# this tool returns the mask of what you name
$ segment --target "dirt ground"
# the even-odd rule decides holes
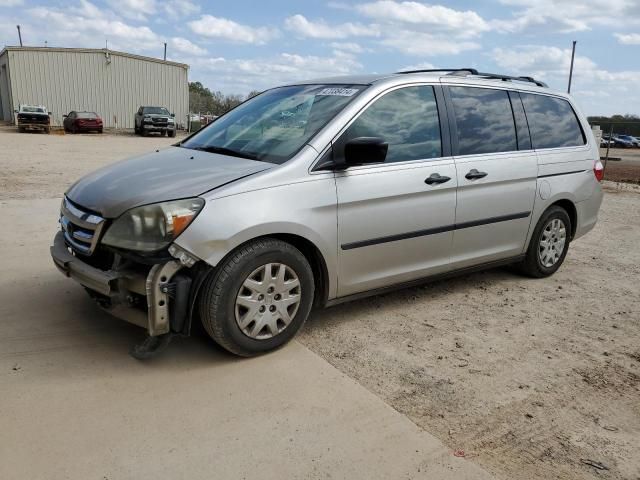
[[[602,161],[605,165],[605,179],[611,181],[632,183],[640,186],[640,149],[610,149],[609,157],[614,159],[607,162]],[[606,155],[606,149],[601,149],[601,155],[604,159]]]
[[[572,244],[564,265],[552,278],[539,280],[524,278],[507,269],[498,269],[352,303],[316,313],[301,334],[300,341],[454,449],[460,449],[490,472],[503,479],[640,479],[640,216],[640,188],[607,188],[599,222],[593,232]]]
[[[564,266],[552,278],[541,280],[526,279],[507,269],[499,269],[379,296],[314,313],[298,340],[442,441],[502,479],[640,479],[640,187],[608,184],[599,222],[594,231],[572,244]],[[175,139],[98,135],[61,136],[29,135],[0,131],[0,200],[60,197],[67,186],[81,175],[107,163],[174,143]]]

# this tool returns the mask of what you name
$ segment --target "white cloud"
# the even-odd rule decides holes
[[[198,58],[191,59],[190,64],[199,71],[203,81],[217,89],[242,93],[247,93],[252,90],[261,90],[279,85],[316,77],[325,77],[350,74],[362,70],[362,65],[352,56],[344,53],[332,56],[301,55],[288,53],[283,53],[272,57],[255,59]],[[210,76],[210,81],[205,77]]]
[[[273,38],[278,35],[277,30],[264,27],[253,27],[237,23],[231,20],[210,15],[202,15],[200,19],[189,22],[189,26],[193,32],[202,36],[212,38],[219,38],[231,41],[237,43],[244,43],[261,45],[266,43]]]
[[[286,28],[304,37],[327,39],[338,39],[356,36],[374,36],[379,34],[376,26],[369,26],[350,22],[334,25],[329,25],[323,20],[311,21],[302,15],[298,14],[285,19],[285,24]]]
[[[616,33],[615,36],[618,39],[619,43],[627,45],[640,45],[640,34],[636,33],[628,34],[624,34]]]
[[[490,29],[489,24],[473,10],[461,11],[438,5],[429,5],[413,1],[380,0],[356,5],[354,10],[376,22],[368,25],[350,22],[339,24],[329,24],[322,20],[311,21],[302,15],[295,15],[286,19],[285,24],[287,28],[302,36],[313,38],[335,39],[372,36],[378,37],[377,44],[410,55],[422,56],[451,55],[480,48],[479,43],[471,40]],[[330,45],[337,50],[347,50],[334,42]],[[340,3],[339,8],[347,8]]]
[[[555,47],[532,45],[527,45],[518,47],[502,48],[495,48],[492,52],[492,56],[497,65],[507,70],[518,74],[544,78],[546,77],[568,75],[571,59],[571,49],[562,49]],[[574,71],[581,72],[592,71],[596,70],[596,63],[587,57],[576,55],[574,62]]]
[[[353,42],[333,42],[328,45],[335,50],[347,52],[354,54],[362,53],[369,50],[364,48],[357,43]]]
[[[44,7],[36,7],[28,10],[28,14],[36,21],[46,26],[47,38],[50,46],[76,44],[77,46],[96,47],[104,46],[105,39],[107,39],[111,48],[129,51],[142,51],[152,49],[162,50],[162,40],[148,26],[136,26],[130,25],[117,18],[114,14],[100,9],[86,0],[81,0],[79,8],[66,10]]]
[[[108,4],[117,12],[124,17],[139,20],[145,20],[148,15],[152,15],[158,10],[158,6],[155,0],[108,0]]]
[[[192,15],[197,14],[200,10],[200,6],[196,4],[189,0],[162,0],[162,6],[167,15],[172,18],[177,17],[183,17]]]
[[[175,50],[180,53],[188,55],[192,55],[199,56],[207,54],[207,50],[195,44],[187,39],[180,37],[173,37],[169,42],[171,46]]]
[[[476,42],[447,37],[412,31],[400,30],[380,41],[382,45],[390,47],[408,55],[421,56],[454,55],[466,51],[479,49],[482,46]]]
[[[512,13],[512,18],[496,20],[490,23],[494,28],[507,33],[540,33],[544,31],[551,31],[565,33],[589,30],[596,26],[619,27],[625,25],[640,24],[640,3],[635,0],[608,0],[605,4],[598,0],[582,0],[578,2],[574,0],[501,0],[502,4],[521,8]]]
[[[426,62],[420,62],[420,63],[404,66],[397,70],[399,71],[403,71],[424,70],[429,70],[437,68],[432,63]]]
[[[476,36],[490,29],[487,22],[475,12],[470,10],[464,11],[455,10],[441,5],[429,5],[412,1],[403,1],[381,0],[374,2],[362,4],[356,8],[363,14],[383,22],[396,22],[413,25],[418,30],[432,34],[440,32],[447,33],[455,33],[458,37],[467,38]]]
[[[10,7],[19,6],[23,4],[25,2],[22,0],[0,0],[0,7]]]

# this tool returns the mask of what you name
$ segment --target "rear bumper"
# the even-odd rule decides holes
[[[55,236],[50,251],[55,266],[66,276],[73,279],[94,293],[99,306],[116,317],[147,329],[150,336],[155,336],[167,333],[176,325],[183,325],[187,311],[181,306],[186,304],[183,298],[169,299],[169,291],[179,291],[188,297],[191,281],[190,277],[173,278],[184,267],[180,262],[173,260],[152,266],[146,275],[138,271],[129,270],[117,271],[112,270],[104,271],[88,264],[70,253],[65,242],[63,232],[59,231]],[[132,301],[133,297],[146,297],[146,304],[137,305]],[[179,287],[172,287],[175,283],[180,283]]]
[[[577,212],[577,219],[578,219],[576,232],[574,236],[574,240],[584,235],[594,228],[597,221],[599,211],[603,198],[603,192],[601,184],[598,183],[591,196],[585,200],[575,204]]]

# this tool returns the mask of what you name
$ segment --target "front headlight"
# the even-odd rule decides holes
[[[107,230],[102,242],[107,245],[124,249],[149,252],[159,250],[170,244],[191,222],[203,207],[205,202],[200,198],[191,198],[148,205],[134,208],[126,212],[116,220]]]

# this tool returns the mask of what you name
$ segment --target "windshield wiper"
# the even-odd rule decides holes
[[[238,151],[224,147],[214,146],[201,146],[197,147],[189,147],[195,150],[203,151],[211,153],[215,153],[253,160],[259,160],[258,156],[254,154],[245,152]]]

